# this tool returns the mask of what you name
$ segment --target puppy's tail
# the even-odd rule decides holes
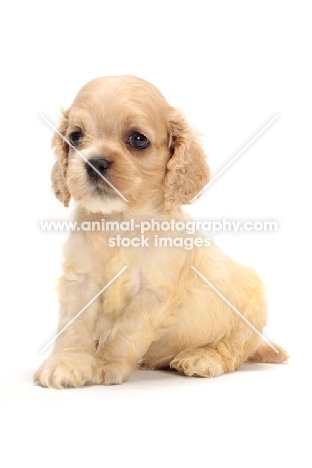
[[[287,353],[281,346],[274,344],[274,348],[278,351],[276,351],[271,347],[267,344],[260,344],[256,351],[247,359],[247,362],[258,363],[272,363],[279,364],[287,361],[289,357]]]

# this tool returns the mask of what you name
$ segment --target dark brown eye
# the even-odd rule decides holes
[[[81,142],[82,138],[82,133],[78,131],[71,133],[69,137],[70,142],[74,147],[78,146]]]
[[[131,145],[134,149],[141,150],[146,148],[149,144],[149,140],[142,134],[138,132],[132,132],[130,135],[128,140],[127,143]]]

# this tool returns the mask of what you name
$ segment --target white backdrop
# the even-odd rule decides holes
[[[294,366],[303,379],[310,371],[308,356],[310,343],[311,307],[310,293],[311,273],[311,138],[312,118],[311,17],[309,1],[288,2],[275,0],[258,2],[242,1],[194,1],[174,0],[153,2],[139,1],[56,1],[49,3],[32,0],[25,2],[8,3],[2,7],[1,48],[2,65],[0,94],[1,110],[1,238],[2,304],[0,336],[1,365],[6,372],[1,380],[5,389],[10,375],[23,368],[28,374],[21,377],[25,387],[32,386],[31,375],[43,358],[37,353],[55,333],[58,303],[52,288],[60,270],[61,246],[67,236],[63,233],[45,233],[40,231],[39,220],[70,218],[70,213],[53,197],[50,186],[50,172],[53,161],[50,145],[52,131],[38,115],[42,114],[57,124],[61,106],[68,107],[82,85],[97,76],[131,74],[149,80],[159,88],[170,104],[181,109],[189,121],[203,136],[202,140],[214,175],[228,163],[273,116],[279,115],[274,122],[220,177],[188,211],[198,220],[277,220],[279,230],[274,233],[221,233],[211,238],[233,258],[257,269],[266,284],[269,303],[269,320],[265,335],[288,349],[291,356],[289,367]],[[289,378],[284,379],[294,392],[307,384]],[[13,386],[18,387],[19,376]]]

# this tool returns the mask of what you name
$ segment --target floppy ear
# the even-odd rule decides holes
[[[57,199],[63,203],[65,207],[68,207],[69,203],[71,197],[66,184],[68,163],[68,158],[69,146],[58,133],[55,132],[52,141],[52,148],[55,148],[56,161],[53,166],[51,176],[52,184],[52,188]],[[65,136],[68,126],[68,122],[69,110],[62,110],[62,118],[58,130],[61,134]]]
[[[165,207],[168,208],[173,205],[189,204],[204,187],[208,182],[210,177],[210,173],[205,154],[201,146],[197,141],[195,133],[191,129],[180,112],[172,108],[172,113],[169,119],[169,147],[171,152],[171,156],[168,162],[164,183],[164,195]]]

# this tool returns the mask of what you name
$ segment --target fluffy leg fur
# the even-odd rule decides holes
[[[45,387],[52,387],[56,388],[69,387],[78,387],[82,386],[91,380],[96,364],[94,339],[93,332],[95,319],[98,313],[99,301],[94,301],[69,327],[64,330],[60,336],[56,340],[53,352],[43,363],[34,376],[34,381]],[[68,278],[62,277],[59,287],[60,299],[60,314],[58,330],[62,330],[96,294],[97,290],[87,283],[86,279],[83,275],[80,281],[75,278]]]
[[[160,294],[152,294],[150,290],[145,290],[133,300],[124,313],[115,324],[110,333],[100,340],[96,353],[97,357],[97,365],[96,370],[91,383],[108,385],[113,384],[119,384],[128,379],[132,371],[136,366],[138,361],[144,356],[152,342],[160,338],[174,322],[176,318],[176,314],[169,314],[164,317],[163,312],[167,305],[168,300],[162,299]],[[165,290],[162,294],[166,295]]]

